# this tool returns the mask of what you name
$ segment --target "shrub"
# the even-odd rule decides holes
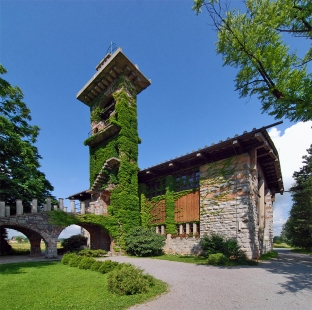
[[[75,257],[78,256],[74,253],[67,253],[69,254],[64,254],[61,261],[64,265],[68,265],[70,260]]]
[[[66,239],[62,240],[61,244],[63,247],[65,251],[71,251],[80,250],[81,248],[82,247],[87,245],[87,238],[79,234],[78,235],[74,235]]]
[[[87,249],[85,249],[80,251],[79,250],[78,255],[82,256],[93,257],[100,257],[106,255],[107,253],[106,251],[101,249],[95,250]]]
[[[74,256],[69,260],[69,264],[67,264],[71,267],[78,267],[80,263],[83,258],[84,257],[76,255]]]
[[[90,270],[95,271],[99,271],[99,269],[103,263],[102,261],[96,261],[91,265]]]
[[[211,265],[219,266],[224,265],[226,265],[228,261],[228,258],[222,253],[218,253],[214,254],[209,254],[207,263]]]
[[[93,264],[95,261],[95,259],[90,257],[83,257],[78,266],[79,269],[90,269]]]
[[[157,234],[152,230],[148,228],[136,227],[131,230],[125,238],[126,250],[128,254],[136,256],[156,256],[162,254],[162,249],[164,245],[165,241],[165,237],[161,235]]]
[[[137,294],[144,293],[148,292],[150,287],[154,285],[154,278],[147,274],[143,274],[142,270],[131,265],[129,266],[123,266],[122,268],[118,268],[108,274],[108,288],[110,291],[119,295],[132,295]]]
[[[98,271],[104,274],[109,272],[116,268],[119,264],[118,262],[114,262],[110,260],[105,260],[107,261],[102,262],[101,266],[99,267]]]
[[[209,255],[213,254],[222,253],[228,258],[239,260],[244,260],[246,259],[246,255],[244,251],[242,250],[238,244],[237,240],[232,238],[227,239],[224,237],[220,235],[212,233],[212,234],[204,236],[200,241],[200,245],[204,253],[204,256],[208,257]]]

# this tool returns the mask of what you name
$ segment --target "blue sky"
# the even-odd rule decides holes
[[[54,196],[64,198],[89,187],[88,148],[82,144],[90,131],[89,108],[74,97],[95,72],[95,67],[105,55],[111,41],[120,46],[131,61],[138,65],[143,74],[152,81],[152,85],[138,95],[139,134],[143,142],[139,147],[139,168],[145,168],[229,137],[276,122],[273,117],[261,113],[261,106],[257,98],[239,99],[233,83],[236,70],[229,67],[222,67],[222,57],[215,53],[216,34],[209,25],[208,15],[204,12],[198,16],[191,10],[192,0],[171,1],[0,1],[0,61],[9,72],[5,77],[12,85],[17,85],[23,90],[26,103],[32,112],[32,122],[41,128],[37,146],[42,157],[41,168],[55,188]],[[297,163],[296,170],[301,166],[301,157],[311,142],[308,122],[303,127],[285,120],[283,124],[278,126],[273,133],[281,145],[279,149],[291,155],[294,150],[286,136],[285,129],[292,128],[302,145],[290,160]],[[287,194],[280,198],[277,194],[276,208],[281,222],[275,228],[278,235],[281,224],[287,217],[291,202]],[[301,43],[299,38],[296,45],[299,50],[306,46]],[[298,138],[296,129],[306,133]],[[293,167],[286,160],[281,166]]]

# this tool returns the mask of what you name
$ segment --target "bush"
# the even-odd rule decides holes
[[[106,251],[101,249],[95,250],[87,249],[85,249],[80,251],[79,250],[78,255],[90,257],[99,257],[104,256],[108,253]]]
[[[80,263],[83,258],[84,257],[76,255],[74,256],[69,260],[69,264],[67,264],[71,267],[78,267]]]
[[[129,266],[124,266],[113,271],[109,273],[108,278],[108,288],[110,291],[119,295],[132,295],[137,294],[144,293],[148,292],[150,287],[154,285],[154,278],[147,274],[143,274],[142,270],[131,265]]]
[[[79,269],[90,269],[92,265],[93,265],[95,261],[96,262],[94,258],[88,257],[83,257],[83,258],[80,262],[78,266]]]
[[[208,259],[207,263],[211,265],[218,266],[226,265],[228,261],[228,258],[222,253],[217,253],[215,254],[210,254],[208,257]]]
[[[70,260],[75,257],[78,256],[74,253],[67,253],[69,254],[64,254],[61,261],[64,265],[68,265]]]
[[[76,251],[81,249],[82,247],[87,245],[87,238],[79,234],[78,235],[74,235],[66,239],[62,240],[61,244],[63,247],[65,251]]]
[[[157,234],[152,230],[147,228],[140,227],[136,227],[131,230],[125,238],[126,250],[129,255],[140,256],[157,256],[162,254],[162,249],[164,245],[165,241],[165,237],[161,235]]]
[[[118,262],[114,262],[110,260],[105,260],[107,261],[102,262],[101,266],[99,267],[98,271],[104,274],[109,272],[115,269],[119,264]]]
[[[228,258],[239,260],[244,260],[246,259],[246,255],[244,251],[242,250],[238,244],[237,240],[232,238],[228,239],[220,235],[212,233],[213,234],[207,235],[205,236],[201,239],[200,244],[201,247],[204,252],[204,256],[207,257],[212,254],[222,253],[223,254]]]
[[[91,265],[90,270],[95,271],[99,271],[99,269],[103,263],[102,261],[96,261]]]

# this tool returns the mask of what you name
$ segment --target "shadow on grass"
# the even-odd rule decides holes
[[[25,269],[28,268],[44,268],[53,264],[55,264],[59,263],[55,261],[51,262],[47,262],[44,261],[40,262],[24,262],[14,263],[4,264],[0,265],[0,274],[4,274],[2,275],[9,274],[19,274],[26,273]]]

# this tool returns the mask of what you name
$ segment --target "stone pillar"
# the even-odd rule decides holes
[[[23,208],[22,201],[18,199],[17,201],[16,199],[16,215],[22,215],[23,213]]]
[[[80,202],[80,204],[81,214],[85,214],[85,202]]]
[[[46,198],[47,211],[51,211],[51,198]]]
[[[188,223],[186,223],[186,234],[189,234],[190,232],[190,224]]]
[[[47,204],[43,204],[43,211],[47,211]]]
[[[6,206],[5,209],[5,215],[6,217],[10,217],[10,206]]]
[[[32,200],[32,205],[31,212],[33,213],[37,213],[38,211],[37,200],[38,199],[34,198]]]
[[[165,233],[165,229],[164,225],[161,225],[161,235],[164,235]]]
[[[75,207],[75,201],[74,200],[70,200],[71,209],[71,213],[75,213],[76,212]]]
[[[179,226],[179,233],[180,235],[183,234],[183,226],[181,223]]]
[[[91,214],[94,214],[95,212],[95,207],[93,203],[91,205]]]
[[[58,206],[57,205],[53,205],[53,209],[56,210],[58,209]]]
[[[195,223],[193,223],[193,232],[194,236],[198,231],[197,230],[197,224]]]
[[[64,212],[67,212],[67,207],[63,207]]]
[[[0,217],[5,217],[5,202],[4,201],[0,201]]]
[[[54,258],[58,257],[57,248],[57,240],[51,240],[50,242],[46,242],[46,246],[45,255],[46,258]]]
[[[64,209],[63,202],[63,198],[59,198],[59,208],[62,212]]]
[[[156,233],[159,234],[159,226],[156,226]]]
[[[31,235],[33,236],[28,236],[30,244],[30,256],[40,256],[42,255],[41,248],[41,236],[37,236]]]

